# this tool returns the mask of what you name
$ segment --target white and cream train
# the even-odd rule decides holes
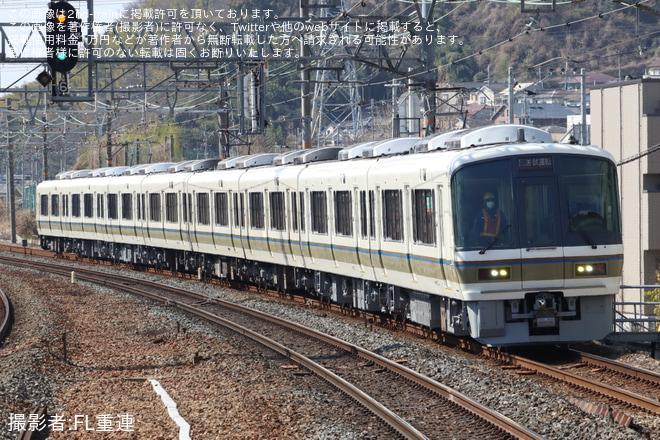
[[[37,220],[42,247],[87,257],[256,283],[286,291],[299,290],[363,310],[379,312],[453,334],[468,336],[488,345],[563,343],[602,338],[612,330],[614,297],[619,287],[623,256],[616,169],[611,156],[600,148],[552,143],[548,133],[525,126],[505,125],[454,131],[427,138],[405,138],[362,144],[347,148],[325,148],[297,151],[281,155],[265,154],[226,159],[67,172],[38,186]]]

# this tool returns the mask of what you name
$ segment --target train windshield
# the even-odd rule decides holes
[[[507,249],[522,247],[547,247],[595,245],[621,242],[616,173],[613,165],[609,162],[596,158],[568,155],[549,155],[545,156],[519,156],[462,167],[453,175],[452,184],[455,242],[457,248],[462,250]]]

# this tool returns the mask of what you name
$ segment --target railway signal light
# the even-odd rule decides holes
[[[46,15],[46,52],[47,62],[53,71],[62,73],[66,73],[73,69],[77,63],[79,43],[81,39],[81,21],[77,16],[77,11],[72,5],[64,1],[50,3]]]

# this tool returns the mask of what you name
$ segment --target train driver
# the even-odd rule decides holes
[[[508,232],[507,228],[509,224],[503,212],[499,209],[496,196],[493,192],[486,192],[483,197],[483,205],[481,211],[477,213],[470,234],[472,238],[472,243],[475,244],[485,245],[489,242],[501,232]]]

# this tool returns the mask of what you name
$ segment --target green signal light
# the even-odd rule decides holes
[[[63,52],[59,52],[57,55],[57,59],[61,61],[65,60],[66,58],[66,54]]]

